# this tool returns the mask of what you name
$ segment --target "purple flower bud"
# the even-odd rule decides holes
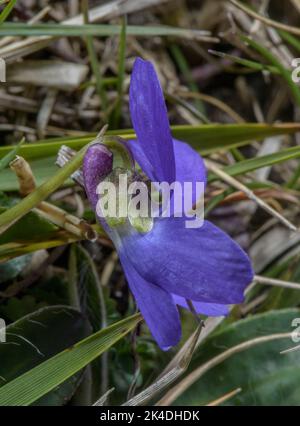
[[[87,151],[84,158],[83,165],[83,172],[86,192],[89,200],[94,210],[95,209],[98,201],[98,196],[96,192],[97,187],[102,180],[113,171],[113,155],[105,145],[97,143],[90,146]]]

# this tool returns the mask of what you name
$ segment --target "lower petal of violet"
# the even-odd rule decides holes
[[[175,345],[180,341],[181,335],[181,328],[179,314],[177,307],[171,295],[163,289],[151,283],[146,281],[140,276],[127,258],[125,254],[119,253],[121,262],[130,288],[135,298],[137,305],[141,312],[154,338],[157,342],[161,349],[166,350]]]
[[[196,313],[214,317],[222,316],[226,316],[229,314],[229,310],[227,306],[227,305],[209,303],[205,303],[194,301],[192,301],[192,303],[196,312]],[[190,310],[190,308],[185,298],[175,295],[173,295],[173,299],[177,305],[178,305],[189,310]]]
[[[168,292],[188,299],[206,303],[229,304],[241,303],[244,299],[244,291],[247,285],[252,281],[253,273],[250,261],[245,252],[226,234],[207,220],[201,228],[185,229],[185,218],[166,218],[157,220],[152,231],[147,234],[132,233],[122,238],[123,249],[135,268],[144,279],[163,288]],[[142,260],[138,254],[142,253]]]

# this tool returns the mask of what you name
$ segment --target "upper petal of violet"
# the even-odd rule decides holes
[[[130,109],[131,117],[134,129],[137,135],[137,142],[142,150],[149,163],[152,167],[152,175],[153,179],[160,182],[165,181],[171,183],[175,181],[175,160],[172,139],[166,106],[161,86],[154,68],[150,62],[137,58],[134,65],[131,77],[130,90]]]
[[[196,182],[203,182],[205,188],[205,186],[207,181],[206,170],[202,157],[192,148],[187,143],[174,139],[173,140],[173,146],[174,150],[176,171],[175,180],[182,184],[182,188],[184,188],[184,183],[191,182],[192,186],[192,193],[190,199],[190,203],[185,202],[190,205],[188,210],[191,210],[193,206],[198,200],[196,188]],[[156,182],[155,172],[152,165],[149,161],[139,143],[134,140],[128,140],[128,143],[135,159],[149,179]],[[182,207],[184,200],[183,196]]]

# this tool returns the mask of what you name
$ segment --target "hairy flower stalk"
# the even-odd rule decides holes
[[[244,289],[252,281],[253,273],[249,258],[243,250],[225,233],[208,221],[204,221],[201,227],[188,226],[193,220],[186,214],[178,217],[174,207],[169,218],[165,216],[138,218],[132,216],[130,207],[125,217],[109,218],[99,214],[99,202],[103,196],[99,191],[98,185],[105,180],[115,180],[120,173],[113,165],[112,153],[103,144],[94,144],[88,148],[83,163],[83,171],[85,187],[90,202],[96,213],[100,222],[115,244],[130,288],[153,336],[164,351],[177,344],[181,337],[180,319],[177,304],[189,310],[192,302],[192,311],[211,316],[227,315],[229,304],[241,303],[244,299]],[[138,58],[134,65],[130,87],[130,112],[137,139],[128,141],[127,146],[149,181],[154,184],[166,182],[171,185],[175,182],[179,184],[192,183],[192,191],[191,208],[198,200],[197,183],[206,184],[206,170],[202,158],[187,144],[172,138],[164,99],[159,81],[151,63]],[[136,174],[134,167],[125,167],[125,171],[136,184],[144,175]],[[120,192],[118,202],[124,193]]]

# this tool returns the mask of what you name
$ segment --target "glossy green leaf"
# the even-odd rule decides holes
[[[257,344],[246,350],[236,353],[209,370],[197,381],[192,384],[175,400],[174,405],[205,405],[240,387],[242,391],[227,401],[224,405],[299,405],[300,395],[299,381],[300,377],[299,351],[283,354],[279,353],[296,345],[292,340],[290,335],[295,329],[292,325],[293,318],[300,318],[300,309],[288,309],[286,310],[272,311],[233,323],[211,337],[199,348],[193,359],[188,373],[196,372],[197,368],[227,350],[247,341],[265,336],[287,334],[286,338],[272,339],[267,342]]]

